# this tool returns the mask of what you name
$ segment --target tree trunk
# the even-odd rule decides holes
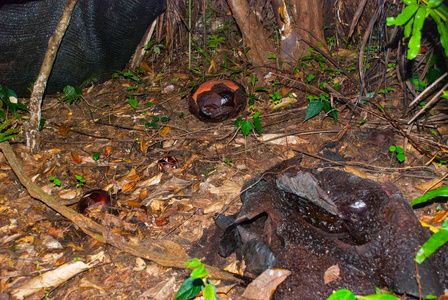
[[[268,56],[275,53],[274,48],[265,31],[261,23],[258,21],[254,10],[250,8],[246,0],[227,0],[235,19],[241,31],[243,38],[243,44],[245,48],[249,47],[251,49],[246,53],[250,62],[257,66],[269,65]]]
[[[276,22],[280,32],[280,48],[276,51],[281,62],[288,68],[295,68],[300,58],[310,54],[309,47],[303,40],[308,41],[316,45],[320,44],[325,45],[325,40],[323,31],[324,23],[324,15],[323,5],[324,0],[270,0],[276,18]],[[250,61],[257,66],[267,65],[269,61],[267,56],[274,53],[274,46],[257,17],[261,14],[257,9],[258,16],[249,6],[246,0],[227,0],[236,21],[242,33],[244,45],[252,49],[247,53]]]

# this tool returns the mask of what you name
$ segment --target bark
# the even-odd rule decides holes
[[[235,19],[241,31],[243,38],[243,44],[245,48],[249,46],[250,50],[247,53],[248,60],[254,65],[259,66],[267,65],[269,63],[268,59],[268,55],[271,55],[275,53],[274,48],[265,31],[262,25],[258,20],[255,13],[252,8],[250,8],[246,0],[227,0]]]
[[[58,48],[69,24],[72,12],[78,0],[68,0],[63,13],[57,25],[54,33],[50,38],[48,44],[48,48],[37,79],[34,84],[32,93],[30,99],[30,122],[27,129],[26,136],[26,144],[28,149],[33,153],[39,152],[40,148],[40,142],[41,138],[39,128],[41,116],[41,108],[43,97],[46,87],[47,81],[52,69],[53,64],[55,60]]]
[[[308,43],[319,44],[326,46],[323,30],[324,24],[324,19],[321,0],[291,0],[287,2],[284,0],[272,0],[272,4],[277,15],[278,25],[281,30],[280,59],[291,67],[296,66],[300,58],[310,54]]]

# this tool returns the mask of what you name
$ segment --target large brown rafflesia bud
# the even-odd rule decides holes
[[[223,121],[236,116],[246,107],[247,101],[244,88],[241,84],[230,80],[221,80],[217,81],[207,81],[193,88],[189,96],[189,111],[201,121],[214,123]]]

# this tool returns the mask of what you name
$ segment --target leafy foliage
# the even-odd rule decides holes
[[[12,120],[8,119],[6,121],[1,124],[0,125],[0,142],[2,142],[18,137],[23,137],[19,135],[13,135],[17,130],[15,127],[7,129],[8,130],[3,131],[4,129],[8,127]]]
[[[328,296],[327,300],[353,300],[357,299],[364,300],[397,300],[399,299],[395,297],[389,294],[390,293],[380,292],[377,288],[377,290],[376,294],[363,297],[358,297],[353,294],[350,290],[345,289],[341,289],[334,292],[329,298]]]
[[[405,159],[404,150],[402,147],[398,146],[390,146],[389,149],[390,152],[395,153],[396,153],[396,157],[397,159],[400,163],[404,162]]]
[[[23,104],[18,101],[18,98],[15,92],[10,89],[0,87],[0,117],[2,120],[6,120],[7,116],[7,111],[10,110],[14,118],[19,119],[21,118],[20,114],[16,110],[28,111],[27,107]]]
[[[245,137],[246,136],[255,128],[255,129],[260,136],[262,133],[262,127],[261,122],[259,119],[260,112],[256,112],[253,116],[253,122],[246,120],[242,121],[242,117],[238,117],[235,123],[235,127],[237,131],[241,129],[241,131]]]
[[[407,5],[400,14],[395,18],[387,18],[387,25],[392,26],[390,25],[404,26],[404,39],[409,38],[408,48],[409,48],[407,57],[410,61],[415,58],[419,52],[422,34],[421,32],[424,22],[428,16],[432,17],[436,23],[440,36],[440,41],[445,50],[445,54],[448,55],[448,28],[447,24],[448,14],[448,8],[443,4],[443,0],[424,0],[420,1],[414,0],[402,0]]]
[[[421,263],[435,251],[441,246],[448,242],[448,219],[442,225],[441,229],[437,232],[432,235],[429,239],[419,250],[416,255],[415,262]],[[448,197],[448,185],[429,192],[424,195],[417,198],[412,201],[410,205],[414,205],[424,203],[434,198],[439,197]]]
[[[203,264],[196,258],[192,258],[184,264],[189,268],[194,268],[189,277],[183,282],[176,295],[174,300],[183,300],[190,299],[196,296],[202,290],[204,299],[211,300],[218,299],[216,292],[216,288],[211,281],[207,279],[208,277],[208,272]]]
[[[66,101],[70,104],[78,100],[82,97],[82,89],[78,87],[75,88],[75,87],[68,85],[66,86],[65,86],[63,90],[64,98],[61,100]]]

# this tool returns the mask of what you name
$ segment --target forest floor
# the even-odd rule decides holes
[[[214,237],[214,215],[219,214],[235,214],[241,206],[239,195],[243,183],[283,160],[302,154],[302,167],[316,168],[326,164],[381,182],[393,181],[409,201],[421,195],[434,184],[441,185],[440,180],[447,171],[446,165],[440,166],[415,150],[409,143],[405,146],[404,137],[373,104],[365,103],[355,107],[338,104],[339,116],[337,122],[323,113],[303,123],[309,101],[303,88],[307,83],[307,79],[271,72],[271,78],[257,83],[269,89],[254,105],[254,110],[261,112],[262,136],[253,131],[245,137],[240,131],[235,131],[235,119],[215,124],[201,122],[188,112],[187,97],[190,89],[187,85],[200,79],[187,70],[188,61],[186,56],[171,62],[162,72],[153,75],[148,68],[142,78],[150,77],[157,84],[147,87],[122,76],[83,90],[83,98],[69,104],[59,96],[46,96],[43,105],[43,116],[46,120],[42,138],[42,152],[32,156],[25,151],[23,140],[11,143],[28,176],[46,192],[66,202],[72,202],[73,210],[82,194],[95,189],[105,189],[111,192],[113,213],[94,212],[95,219],[131,244],[143,246],[150,250],[184,258],[200,254],[201,239]],[[74,261],[95,262],[87,271],[75,273],[54,287],[37,289],[28,299],[171,299],[189,274],[188,270],[165,267],[129,254],[110,245],[101,243],[87,235],[71,222],[42,203],[33,199],[21,184],[3,156],[0,160],[0,294],[0,299],[8,299],[7,293],[19,293],[16,289],[35,277]],[[402,92],[398,86],[379,101],[398,123],[404,125],[409,118],[400,117]],[[276,90],[288,104],[276,109],[268,96],[273,90],[272,80],[277,81]],[[177,167],[160,172],[159,160],[172,155],[177,161]],[[404,146],[406,160],[400,164],[388,148],[393,145]],[[414,130],[409,134],[416,140],[434,139],[429,133]],[[234,78],[251,92],[250,78],[238,73]],[[435,214],[436,204],[415,211],[418,216]],[[240,299],[244,288],[235,286],[228,295],[233,299]],[[236,262],[235,255],[220,261],[220,268]],[[139,104],[135,109],[129,104],[127,94],[133,94]],[[222,280],[216,287],[221,291],[231,286]],[[50,177],[60,180],[60,186],[56,186]],[[251,118],[247,109],[241,116]]]

